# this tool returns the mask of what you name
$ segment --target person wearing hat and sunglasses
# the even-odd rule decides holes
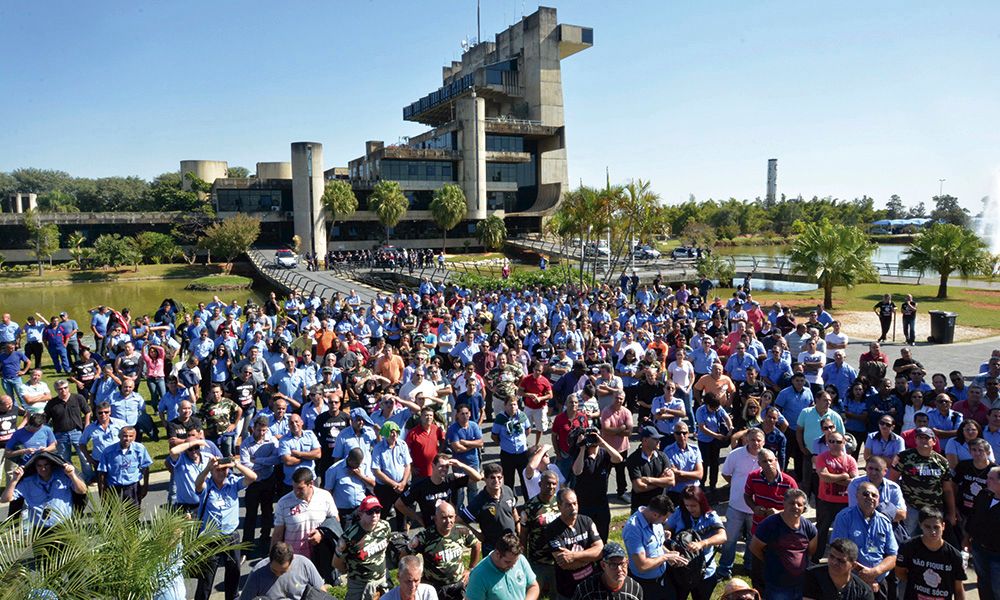
[[[896,456],[889,474],[890,479],[899,483],[908,504],[905,525],[907,533],[914,535],[919,533],[919,524],[918,517],[921,511],[927,509],[941,511],[943,507],[948,524],[953,527],[957,524],[957,517],[954,482],[946,458],[934,450],[935,434],[931,428],[924,426],[915,429],[914,436],[916,447],[907,449]]]
[[[334,567],[347,575],[347,588],[345,600],[370,600],[387,588],[386,553],[392,531],[389,524],[380,518],[383,508],[377,496],[366,496],[357,509],[357,518],[343,533],[337,545],[333,563]]]
[[[641,587],[628,573],[629,562],[626,550],[622,545],[616,542],[610,542],[604,546],[601,559],[598,564],[600,569],[590,577],[578,584],[573,595],[573,600],[642,600],[643,596]]]
[[[655,497],[662,494],[676,483],[675,477],[670,460],[659,448],[663,435],[652,426],[648,425],[641,428],[639,446],[626,460],[627,467],[632,490],[631,499],[631,512],[635,512]]]

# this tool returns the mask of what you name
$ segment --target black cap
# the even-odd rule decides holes
[[[641,428],[640,433],[640,439],[650,438],[657,439],[662,439],[663,435],[653,426],[648,425]]]

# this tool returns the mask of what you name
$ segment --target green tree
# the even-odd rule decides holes
[[[180,248],[172,236],[168,234],[146,231],[135,236],[135,243],[136,247],[140,253],[144,262],[155,264],[159,264],[162,262],[169,262],[181,255]]]
[[[947,298],[948,281],[951,273],[958,271],[964,278],[989,271],[989,255],[985,242],[975,233],[967,229],[948,223],[939,223],[931,226],[918,235],[905,253],[899,268],[918,270],[922,272],[931,271],[938,273],[940,278],[937,298],[942,299]]]
[[[38,207],[41,212],[57,212],[62,213],[75,212],[79,212],[79,208],[76,205],[76,198],[71,194],[61,190],[53,190],[42,194],[38,196]]]
[[[468,215],[468,209],[465,194],[457,184],[450,183],[443,186],[435,191],[429,208],[435,222],[441,228],[443,236],[443,251],[446,252],[447,232],[457,226]]]
[[[92,259],[99,267],[116,268],[126,265],[133,265],[136,271],[142,256],[133,238],[124,237],[119,234],[103,234],[94,241],[92,253]]]
[[[233,548],[214,526],[201,531],[201,520],[187,518],[183,513],[169,509],[156,510],[144,519],[139,508],[113,494],[90,496],[88,510],[74,513],[53,528],[22,529],[20,519],[8,519],[0,523],[0,568],[0,600],[56,598],[64,600],[123,599],[152,600],[179,572],[191,577],[217,553]]]
[[[184,180],[188,181],[192,191],[202,194],[210,194],[213,183],[212,182],[208,182],[200,178],[192,172],[188,172],[184,174]]]
[[[908,218],[922,218],[926,217],[926,210],[924,202],[920,201],[916,206],[910,208],[908,212]]]
[[[701,258],[696,261],[696,270],[699,276],[718,281],[721,288],[731,286],[735,273],[735,268],[733,262],[715,254],[709,254],[703,253]]]
[[[712,247],[716,240],[715,233],[712,228],[705,224],[689,219],[680,234],[680,239],[687,244],[698,247]]]
[[[30,247],[37,261],[38,275],[43,276],[43,261],[48,260],[59,249],[59,232],[57,226],[53,224],[42,224],[37,212],[32,209],[24,213],[24,222]]]
[[[67,237],[67,244],[68,250],[77,268],[83,268],[85,259],[89,256],[89,250],[83,247],[86,238],[80,231],[74,231]]]
[[[240,213],[219,222],[212,224],[205,229],[204,237],[199,241],[199,246],[225,261],[224,269],[228,273],[232,266],[232,262],[243,253],[247,252],[260,235],[260,219]]]
[[[92,212],[118,212],[147,210],[151,208],[149,198],[150,186],[148,182],[138,177],[109,177],[93,180],[79,179],[74,182],[77,204],[81,211]]]
[[[398,182],[385,180],[376,183],[368,201],[369,207],[377,216],[381,224],[386,228],[386,243],[388,243],[390,229],[396,226],[402,219],[408,208],[408,201],[401,189]]]
[[[333,180],[326,183],[324,193],[321,198],[321,201],[328,214],[332,226],[339,220],[349,219],[357,211],[358,205],[358,200],[351,186],[348,182],[341,180]]]
[[[887,219],[901,219],[906,217],[907,212],[899,195],[893,194],[887,202],[886,207],[887,211],[886,216]]]
[[[245,178],[249,177],[250,173],[249,169],[245,167],[239,166],[233,166],[227,168],[227,178]]]
[[[486,249],[496,251],[503,247],[507,237],[507,230],[503,219],[493,213],[485,219],[478,222],[476,226],[476,234],[479,241]]]
[[[11,193],[18,191],[17,186],[17,180],[10,173],[0,172],[0,198],[6,198]]]
[[[969,228],[971,220],[969,211],[958,204],[958,198],[948,195],[934,196],[935,209],[928,216],[936,222],[941,222],[948,223],[965,228]]]
[[[16,189],[11,191],[41,194],[49,191],[60,190],[67,191],[72,189],[72,177],[67,173],[63,171],[32,168],[21,168],[13,171],[9,174],[16,180]]]
[[[824,291],[824,306],[831,307],[833,286],[840,285],[851,287],[857,283],[872,281],[878,281],[878,274],[870,258],[876,246],[870,242],[862,229],[858,227],[832,223],[827,219],[817,222],[805,223],[799,236],[793,244],[789,257],[794,271],[814,278]]]

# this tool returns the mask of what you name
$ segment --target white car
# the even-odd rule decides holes
[[[697,256],[697,252],[695,248],[691,247],[683,247],[683,246],[674,249],[671,254],[674,259],[683,258],[694,258]]]
[[[634,259],[659,259],[661,256],[661,252],[655,248],[649,245],[640,245],[635,248],[633,252]]]
[[[295,269],[298,265],[298,256],[290,250],[286,249],[281,249],[275,252],[274,264],[278,268]]]

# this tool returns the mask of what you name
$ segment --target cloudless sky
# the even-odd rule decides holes
[[[647,178],[666,201],[764,196],[767,158],[778,158],[778,192],[793,196],[874,197],[879,207],[895,192],[909,205],[931,201],[944,177],[944,189],[976,214],[1000,170],[1000,3],[993,1],[932,2],[905,1],[818,3],[549,0],[561,22],[594,27],[594,47],[562,61],[571,182],[601,185],[608,166],[613,181]],[[291,141],[323,142],[326,166],[343,166],[363,153],[365,140],[396,141],[426,128],[402,121],[402,107],[440,86],[442,66],[461,56],[460,41],[476,34],[475,0],[160,1],[0,2],[0,172],[27,166],[65,170],[76,176],[138,175],[145,178],[178,169],[180,159],[224,160],[253,170],[257,161],[289,161]],[[482,0],[482,33],[486,40],[539,5],[525,0]]]

